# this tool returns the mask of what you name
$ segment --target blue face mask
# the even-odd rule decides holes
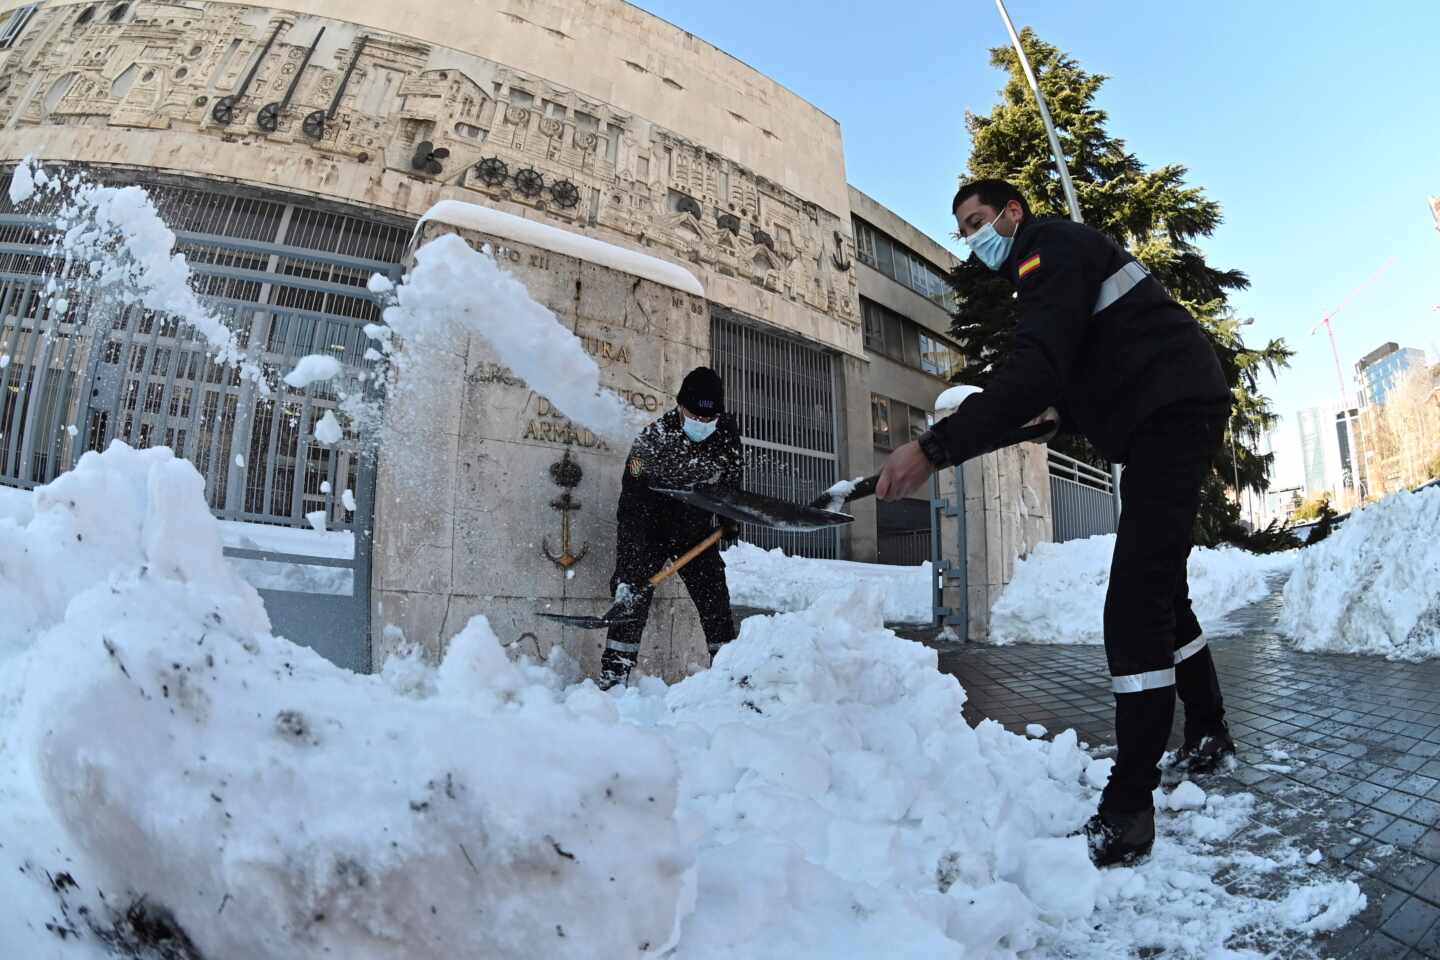
[[[1014,242],[1014,235],[1007,237],[999,234],[994,225],[1002,214],[997,214],[996,219],[987,224],[966,240],[969,249],[990,269],[998,271],[1008,257]]]
[[[716,429],[717,421],[703,422],[684,415],[683,420],[683,429],[687,437],[691,440],[698,443],[709,437]]]

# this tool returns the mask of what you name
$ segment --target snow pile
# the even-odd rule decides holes
[[[899,566],[786,556],[779,547],[768,551],[752,544],[739,542],[722,554],[732,602],[737,605],[782,612],[803,611],[829,590],[861,584],[874,584],[882,591],[884,618],[888,623],[930,623],[933,603],[931,564],[927,562],[916,566]]]
[[[1440,656],[1440,486],[1418,491],[1399,493],[1354,513],[1327,539],[1303,551],[1285,591],[1280,627],[1292,636],[1301,651],[1373,654],[1396,660],[1418,660]]]
[[[445,234],[428,242],[415,253],[415,265],[398,287],[378,276],[372,278],[370,290],[392,296],[395,302],[384,313],[386,327],[374,331],[401,372],[400,389],[415,391],[429,390],[425,368],[428,353],[454,342],[462,334],[477,334],[492,347],[501,363],[571,419],[608,438],[628,442],[647,420],[618,394],[601,386],[599,365],[585,351],[581,340],[547,309],[532,298],[522,282],[501,268],[488,248],[478,252],[456,234]],[[395,351],[391,331],[404,339],[406,349]],[[407,403],[424,399],[418,392]]]
[[[1101,959],[1136,955],[1140,946],[1183,957],[1245,956],[1222,950],[1239,940],[1275,937],[1296,947],[1285,956],[1307,955],[1290,931],[1352,915],[1364,902],[1353,882],[1306,884],[1314,875],[1298,851],[1282,847],[1261,858],[1215,851],[1251,827],[1254,797],[1208,797],[1190,784],[1159,800],[1162,834],[1152,860],[1137,869],[1095,871],[1080,838],[1069,836],[1090,814],[1110,766],[1079,749],[1073,729],[1046,741],[1021,738],[988,721],[971,728],[960,719],[965,693],[952,678],[938,673],[935,651],[899,639],[881,626],[883,607],[878,585],[831,591],[806,611],[745,620],[739,638],[720,652],[712,668],[668,689],[654,680],[623,692],[618,703],[624,720],[659,732],[671,742],[680,768],[681,812],[701,821],[697,911],[684,922],[678,955],[691,960],[714,958],[889,958],[1061,956]],[[1254,863],[1304,892],[1304,900],[1278,901],[1233,894],[1213,877]]]
[[[991,612],[991,640],[999,644],[1020,643],[1103,644],[1103,609],[1115,539],[1113,533],[1064,543],[1041,543],[1029,557],[1017,562],[1012,582],[1006,586]],[[1194,549],[1188,565],[1190,596],[1196,614],[1209,636],[1223,633],[1223,619],[1242,607],[1266,597],[1271,577],[1288,572],[1295,564],[1299,551],[1261,556],[1231,547]]]
[[[613,703],[590,685],[565,689],[554,670],[510,662],[483,618],[476,618],[454,640],[438,670],[399,660],[381,678],[352,675],[270,633],[260,598],[224,565],[219,526],[205,506],[201,476],[164,449],[136,451],[118,443],[35,493],[33,519],[24,527],[0,520],[0,606],[8,615],[0,662],[0,805],[6,820],[0,847],[0,954],[18,957],[94,956],[94,940],[133,899],[173,914],[204,956],[256,958],[643,957],[662,953],[691,902],[693,843],[675,818],[677,774],[670,747],[658,736],[619,722]],[[52,921],[77,935],[63,940],[44,925]]]
[[[28,157],[16,166],[10,189],[11,201],[17,205],[36,204],[49,209],[57,224],[52,253],[64,262],[59,276],[50,278],[48,287],[52,310],[68,309],[67,290],[83,290],[86,295],[105,294],[180,319],[204,336],[214,349],[216,362],[240,364],[243,374],[264,387],[260,367],[246,361],[236,336],[199,298],[192,287],[189,268],[183,255],[173,253],[176,235],[165,225],[149,195],[139,186],[112,187],[91,183],[80,173],[48,175]]]
[[[162,449],[136,451],[117,443],[37,493],[27,525],[0,519],[0,604],[17,615],[0,652],[0,902],[2,955],[91,959],[127,904],[176,920],[204,956],[257,958],[624,957],[746,958],[1127,956],[1142,947],[1183,957],[1242,956],[1225,948],[1271,935],[1306,956],[1301,934],[1342,923],[1365,903],[1352,883],[1317,882],[1297,849],[1226,852],[1254,815],[1254,797],[1200,797],[1193,789],[1162,798],[1161,837],[1151,861],[1135,870],[1095,871],[1075,830],[1090,813],[1109,767],[1079,748],[1073,729],[1040,741],[960,720],[965,693],[928,648],[885,631],[882,589],[874,583],[827,592],[805,611],[750,619],[711,669],[668,689],[654,679],[608,695],[561,679],[574,665],[511,663],[482,616],[455,637],[438,668],[413,655],[391,659],[379,677],[354,676],[272,635],[258,598],[221,559],[221,527],[206,511],[200,475]],[[1260,870],[1281,900],[1245,896],[1236,876]]]

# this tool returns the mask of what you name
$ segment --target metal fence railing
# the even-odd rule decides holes
[[[838,416],[833,355],[821,348],[744,323],[739,317],[717,312],[712,318],[712,364],[725,383],[727,408],[735,414],[744,439],[746,489],[796,502],[810,501],[838,480]],[[825,558],[839,557],[839,533],[834,528],[806,533],[782,531],[744,524],[742,538],[765,549],[780,547],[789,555]]]
[[[918,565],[931,560],[932,544],[932,531],[929,527],[910,531],[883,531],[878,534],[878,544],[877,559],[880,564],[903,565]]]
[[[204,478],[207,502],[220,519],[308,529],[322,510],[327,530],[354,530],[354,556],[343,560],[228,548],[226,554],[261,563],[349,567],[353,572],[348,595],[332,597],[284,589],[262,590],[275,630],[352,669],[368,670],[371,497],[374,481],[374,440],[349,433],[334,445],[317,442],[316,425],[340,400],[329,382],[293,389],[282,380],[302,355],[326,354],[339,360],[349,379],[372,368],[364,325],[381,320],[381,305],[365,284],[377,271],[397,279],[410,225],[358,209],[347,212],[249,189],[188,181],[143,182],[190,267],[195,290],[262,370],[269,394],[211,358],[212,346],[177,319],[78,285],[64,297],[51,294],[50,278],[63,278],[65,265],[49,248],[56,209],[15,209],[8,201],[9,172],[0,175],[0,484],[28,489],[51,481],[90,450],[102,450],[116,439],[138,448],[164,445],[192,463]],[[134,183],[145,178],[97,168],[92,177]]]
[[[1116,532],[1118,516],[1114,484],[1110,473],[1051,449],[1048,453],[1054,542],[1060,542]]]

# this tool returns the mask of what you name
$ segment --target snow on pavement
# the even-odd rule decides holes
[[[722,554],[732,602],[738,605],[784,612],[804,610],[825,593],[841,586],[863,583],[875,584],[882,590],[885,621],[895,623],[931,623],[933,605],[931,564],[900,566],[786,556],[780,548],[766,550],[745,542],[738,542]]]
[[[991,613],[991,640],[996,643],[1103,644],[1103,608],[1115,538],[1113,534],[1059,543],[1040,543],[1029,557],[1016,562],[1013,581],[1003,590]],[[1189,562],[1190,595],[1197,617],[1210,636],[1222,635],[1226,616],[1268,595],[1270,577],[1288,572],[1295,564],[1299,551],[1259,556],[1233,547],[1195,548]]]
[[[1164,807],[1155,855],[1139,868],[1095,871],[1074,831],[1091,812],[1108,767],[1080,748],[1072,730],[1041,741],[961,720],[964,689],[937,669],[937,653],[888,632],[880,585],[844,582],[800,611],[749,619],[711,669],[668,688],[654,679],[609,694],[561,679],[574,665],[510,663],[483,616],[469,621],[437,667],[412,656],[390,660],[380,676],[356,676],[271,635],[260,599],[221,559],[221,528],[206,509],[200,475],[162,449],[136,451],[118,443],[37,493],[29,522],[0,519],[0,548],[8,560],[0,603],[17,614],[0,650],[0,956],[92,958],[115,912],[142,896],[150,909],[170,912],[205,956],[254,958],[609,957],[758,958],[1123,957],[1147,948],[1174,957],[1260,957],[1263,945],[1283,944],[1284,957],[1314,956],[1309,934],[1344,923],[1365,904],[1355,884],[1331,878],[1273,830],[1256,849],[1255,797],[1184,794]]]
[[[1388,659],[1416,661],[1440,656],[1440,486],[1413,492],[1401,492],[1354,512],[1324,541],[1305,549],[1285,590],[1280,625],[1303,651],[1381,655]]]

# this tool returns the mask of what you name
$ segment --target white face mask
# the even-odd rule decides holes
[[[706,439],[716,430],[717,420],[705,422],[683,415],[683,429],[688,438],[697,443]]]

